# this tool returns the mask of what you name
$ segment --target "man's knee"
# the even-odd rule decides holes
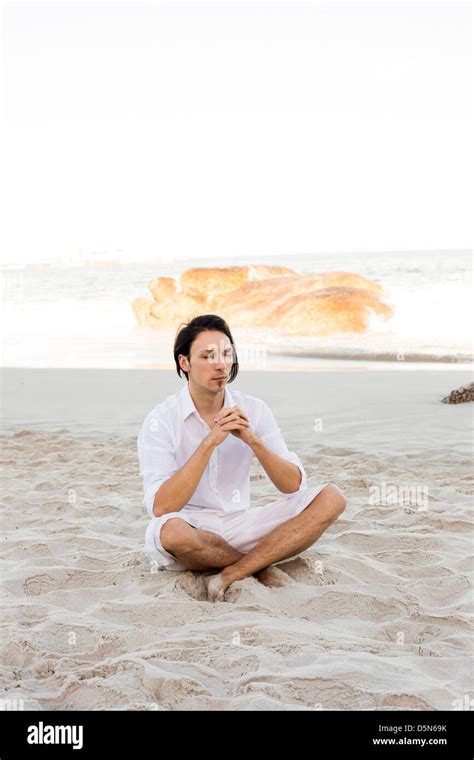
[[[318,499],[321,506],[323,501],[326,509],[327,509],[332,520],[336,520],[344,511],[347,505],[347,502],[341,490],[336,485],[331,483],[325,486],[310,504],[316,506],[318,509]]]
[[[160,540],[162,545],[165,550],[171,553],[178,551],[185,551],[193,547],[196,541],[196,530],[191,525],[181,518],[171,518],[164,523],[160,531]]]
[[[323,490],[330,494],[331,504],[336,519],[343,513],[347,505],[346,499],[344,495],[337,485],[333,484],[329,484]]]

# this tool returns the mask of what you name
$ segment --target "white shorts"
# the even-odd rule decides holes
[[[165,514],[158,517],[153,517],[146,531],[145,538],[146,551],[152,565],[157,569],[183,571],[188,569],[162,546],[160,538],[161,529],[165,522],[172,518],[181,518],[193,527],[210,531],[219,535],[238,551],[245,554],[252,550],[261,538],[281,524],[302,512],[329,482],[308,487],[306,490],[285,497],[269,504],[228,513],[214,514],[207,509],[197,510],[182,510]]]

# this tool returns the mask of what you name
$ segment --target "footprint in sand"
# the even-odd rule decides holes
[[[299,556],[286,561],[278,567],[296,582],[311,585],[334,585],[338,580],[338,575],[330,568],[326,567],[324,562],[313,557],[307,557]]]
[[[263,585],[275,588],[296,585],[296,581],[289,575],[277,566],[270,566],[254,574],[255,576]]]
[[[41,595],[59,587],[60,582],[47,574],[41,574],[39,575],[31,576],[24,581],[23,585],[24,591],[26,595]]]

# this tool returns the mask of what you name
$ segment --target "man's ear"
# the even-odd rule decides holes
[[[180,356],[179,359],[180,366],[183,371],[189,372],[189,362],[187,358],[183,356]]]

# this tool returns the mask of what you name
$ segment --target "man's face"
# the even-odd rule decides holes
[[[232,368],[234,354],[232,345],[228,337],[220,331],[202,331],[191,344],[189,362],[183,362],[184,368],[189,374],[189,378],[192,382],[209,390],[218,391],[225,387]]]

